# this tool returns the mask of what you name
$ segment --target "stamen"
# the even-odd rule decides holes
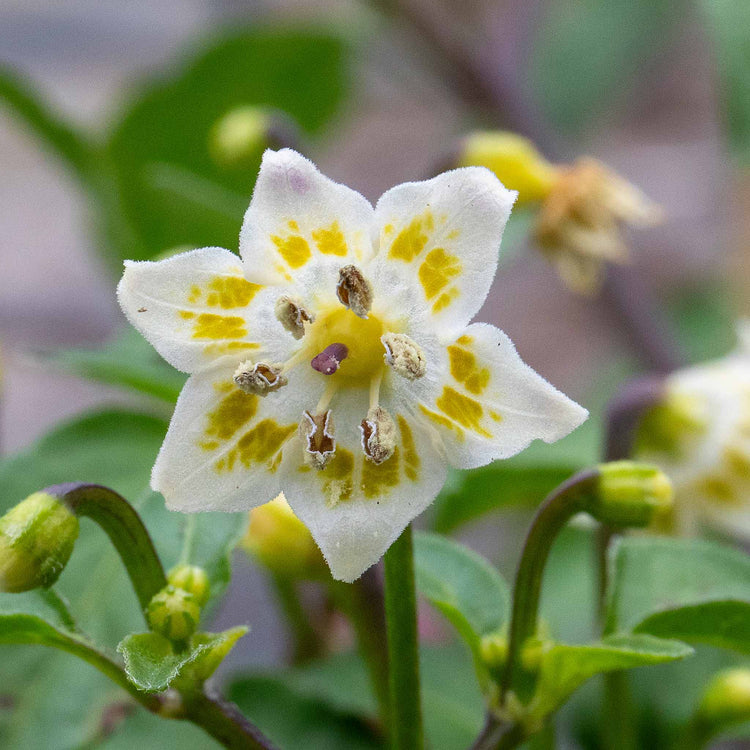
[[[369,409],[366,420],[362,420],[360,427],[361,433],[361,445],[367,459],[376,464],[380,464],[389,459],[395,451],[396,445],[396,426],[390,415],[380,405]]]
[[[244,392],[264,397],[269,393],[277,390],[286,385],[288,381],[282,374],[282,366],[278,364],[273,365],[261,362],[253,363],[249,360],[240,364],[236,370],[233,377],[235,384]]]
[[[289,331],[298,340],[304,336],[305,330],[305,323],[311,323],[315,321],[315,316],[306,310],[299,301],[284,295],[277,299],[274,309],[276,317],[285,329]]]
[[[413,380],[424,376],[426,369],[426,360],[421,347],[409,337],[404,334],[392,333],[386,333],[380,338],[385,350],[384,360],[395,372],[406,379]]]
[[[281,370],[282,374],[286,374],[296,366],[307,359],[308,355],[308,351],[304,348],[301,348],[281,366]]]
[[[383,375],[383,371],[381,368],[370,381],[369,400],[369,405],[370,409],[377,407],[379,403],[379,396]]]
[[[341,343],[333,343],[328,346],[319,354],[312,359],[311,365],[314,370],[326,375],[331,375],[337,371],[341,362],[348,356],[349,351],[347,346]]]
[[[328,380],[328,382],[323,394],[315,408],[315,413],[322,413],[323,411],[328,409],[335,393],[339,390],[339,383],[337,383],[335,379]]]
[[[333,422],[331,410],[326,410],[325,412],[314,414],[309,411],[305,411],[299,426],[299,433],[305,444],[305,462],[318,469],[323,469],[334,455],[336,446],[333,434]]]
[[[336,289],[337,297],[342,304],[356,314],[359,318],[367,319],[373,301],[372,288],[359,269],[353,265],[348,265],[341,268],[339,272],[339,279]]]

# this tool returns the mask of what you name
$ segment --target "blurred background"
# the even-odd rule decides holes
[[[529,136],[552,162],[568,163],[587,153],[607,164],[664,208],[665,222],[627,235],[633,261],[595,298],[572,294],[529,239],[529,218],[520,210],[507,230],[494,287],[479,317],[507,331],[524,359],[560,389],[592,410],[593,419],[565,447],[583,465],[598,460],[601,410],[624,379],[661,366],[642,347],[643,319],[675,340],[671,355],[676,364],[724,355],[734,346],[733,320],[747,313],[750,176],[749,5],[743,0],[435,0],[267,0],[163,0],[158,3],[111,0],[4,0],[0,5],[0,62],[7,78],[0,86],[0,341],[0,452],[21,451],[63,419],[103,405],[125,405],[167,417],[182,381],[128,330],[113,293],[125,258],[147,258],[176,248],[218,245],[234,249],[259,162],[260,146],[233,165],[218,160],[210,145],[216,122],[239,106],[270,106],[284,111],[298,124],[300,148],[328,175],[360,191],[372,201],[394,184],[428,177],[455,154],[461,138],[473,130],[503,127]],[[279,621],[258,571],[244,563],[216,627],[234,625],[252,603],[254,633],[235,659],[263,664],[278,663],[284,650]],[[503,518],[504,546],[497,552],[497,524],[470,528],[471,543],[511,570],[527,520],[525,513]],[[82,155],[71,131],[92,147]]]

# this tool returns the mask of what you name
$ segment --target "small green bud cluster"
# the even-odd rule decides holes
[[[599,521],[616,526],[645,527],[672,508],[673,492],[671,481],[657,466],[629,461],[619,461],[600,465],[598,485],[590,512]]]
[[[75,515],[55,496],[42,492],[36,492],[11,509],[0,520],[0,591],[17,593],[40,587],[49,587],[56,581],[70,558],[79,532],[79,522]]]
[[[705,690],[697,711],[697,719],[708,728],[712,728],[718,731],[725,727],[750,720],[750,669],[744,668],[731,668],[723,671],[714,676]]]
[[[210,592],[210,586],[207,574],[204,570],[196,566],[180,564],[168,574],[168,585],[152,598],[146,613],[149,624],[152,630],[175,642],[181,642],[193,635],[199,623],[202,608],[207,603]]]

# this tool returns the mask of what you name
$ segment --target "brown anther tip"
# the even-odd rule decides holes
[[[330,375],[336,372],[340,364],[348,355],[349,351],[347,346],[341,343],[332,343],[310,361],[313,369],[325,375]]]

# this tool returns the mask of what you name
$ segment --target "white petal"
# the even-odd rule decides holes
[[[309,407],[309,388],[290,372],[290,384],[263,398],[243,393],[235,385],[232,378],[236,363],[223,362],[190,377],[179,397],[169,429],[153,470],[152,487],[163,494],[169,508],[183,512],[248,510],[271,500],[280,492],[280,463],[290,448],[289,438],[295,435],[302,410]]]
[[[446,465],[425,433],[420,433],[408,413],[389,410],[398,427],[398,445],[396,454],[378,466],[365,459],[362,449],[359,425],[367,410],[367,394],[354,390],[337,394],[332,406],[337,445],[335,459],[321,471],[291,462],[283,480],[284,493],[295,514],[306,524],[323,553],[335,578],[349,582],[354,580],[379,559],[411,520],[428,506],[440,490],[446,479]]]
[[[430,426],[452,465],[461,468],[472,468],[484,465],[494,460],[508,458],[523,450],[536,438],[549,443],[561,439],[587,419],[588,412],[556,389],[522,361],[509,338],[500,330],[488,324],[477,323],[469,326],[442,353],[440,360],[428,362],[427,376],[399,389],[399,398],[412,398],[417,404],[425,424]]]
[[[261,286],[249,282],[244,278],[241,260],[229,251],[218,248],[205,248],[180,254],[158,262],[145,261],[141,262],[126,261],[124,274],[118,286],[118,300],[128,319],[170,364],[184,372],[195,372],[220,357],[232,354],[241,359],[263,348],[261,333],[253,323],[268,294]]]
[[[506,189],[489,170],[478,167],[468,167],[447,172],[427,181],[396,186],[381,197],[375,209],[376,228],[379,233],[379,256],[393,264],[396,277],[410,274],[415,281],[418,293],[431,310],[435,321],[449,336],[463,328],[472,318],[485,300],[495,274],[502,235],[517,193]]]
[[[361,262],[372,255],[371,231],[373,211],[371,204],[359,193],[322,175],[312,162],[290,149],[265,152],[250,206],[245,215],[240,237],[240,250],[248,278],[257,282],[281,285],[292,281],[296,273],[312,261],[338,267],[350,263]]]

